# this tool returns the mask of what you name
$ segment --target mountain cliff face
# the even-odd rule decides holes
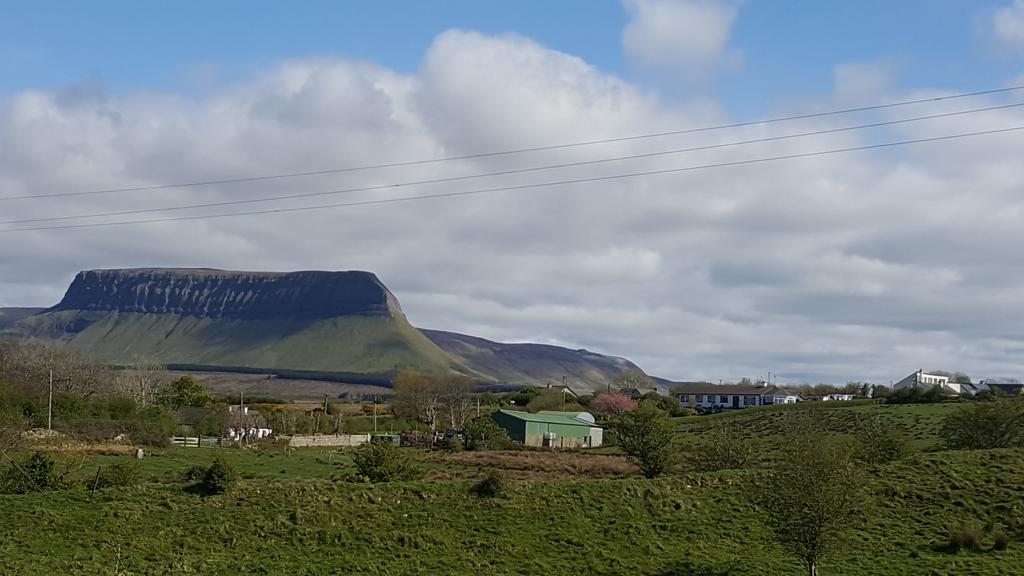
[[[152,314],[174,314],[199,318],[258,319],[281,317],[304,319],[318,319],[354,315],[397,315],[401,313],[396,299],[373,273],[355,271],[343,272],[310,271],[286,273],[238,272],[204,269],[138,269],[134,270],[99,270],[85,271],[78,274],[63,299],[52,311],[74,310]]]
[[[408,370],[442,373],[454,370],[486,383],[519,384],[560,383],[564,376],[579,390],[603,389],[625,375],[642,371],[628,360],[553,346],[530,344],[502,344],[459,334],[415,329],[406,319],[396,298],[373,273],[312,271],[283,273],[241,272],[205,269],[87,270],[78,274],[60,303],[49,309],[0,309],[0,335],[38,341],[61,343],[109,364],[147,362],[274,370],[294,370],[386,375]]]

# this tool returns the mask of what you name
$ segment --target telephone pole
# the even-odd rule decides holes
[[[49,371],[48,404],[48,430],[52,430],[53,401],[53,371],[51,370]]]

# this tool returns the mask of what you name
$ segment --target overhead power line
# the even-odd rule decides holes
[[[743,122],[674,130],[558,144],[537,146],[435,158],[393,162],[285,173],[141,186],[14,196],[0,196],[0,201],[95,195],[125,192],[132,192],[250,182],[364,171],[431,164],[463,160],[486,158],[631,141],[677,135],[689,134],[798,120],[824,117],[965,98],[1024,90],[1024,85],[1009,87],[856,107]]]
[[[239,212],[108,222],[17,228],[0,230],[0,233],[64,229],[86,228],[221,218],[308,211],[327,209],[385,204],[443,198],[449,198],[517,190],[535,189],[575,184],[617,180],[647,176],[679,173],[709,169],[750,165],[777,161],[812,157],[916,144],[1014,132],[1024,130],[1024,125],[1013,127],[875,144],[735,161],[611,175],[544,182],[423,195],[298,207],[291,207]]]
[[[887,126],[1024,106],[1023,102],[1010,104],[865,124],[747,140],[605,158],[529,167],[499,171],[456,176],[332,190],[282,195],[155,208],[148,208],[74,215],[56,216],[0,221],[0,225],[36,223],[119,216],[209,208],[346,194],[358,192],[377,191],[406,187],[443,183],[558,169],[656,157],[768,142]]]

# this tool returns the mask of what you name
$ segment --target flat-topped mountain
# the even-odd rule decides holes
[[[409,324],[395,296],[373,273],[357,271],[245,272],[204,269],[163,269],[86,270],[77,275],[59,304],[49,309],[0,309],[0,329],[6,337],[60,343],[108,364],[146,362],[260,370],[291,370],[388,376],[403,370],[462,373],[487,383],[522,384],[559,383],[564,376],[578,389],[602,389],[623,376],[641,371],[629,360],[552,346],[529,344],[503,344],[449,332],[421,331]]]
[[[131,269],[127,270],[94,270],[81,272],[75,278],[62,301],[50,311],[78,310],[151,314],[175,314],[200,318],[257,319],[284,317],[300,319],[318,319],[352,315],[401,315],[397,300],[373,273],[357,271],[338,272],[306,271],[285,273],[241,272],[206,269]]]

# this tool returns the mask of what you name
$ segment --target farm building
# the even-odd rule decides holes
[[[596,447],[601,445],[604,431],[595,424],[594,416],[585,412],[567,412],[545,411],[536,414],[526,412],[507,410],[500,410],[492,414],[492,419],[501,427],[507,431],[512,440],[528,446],[563,448]]]

